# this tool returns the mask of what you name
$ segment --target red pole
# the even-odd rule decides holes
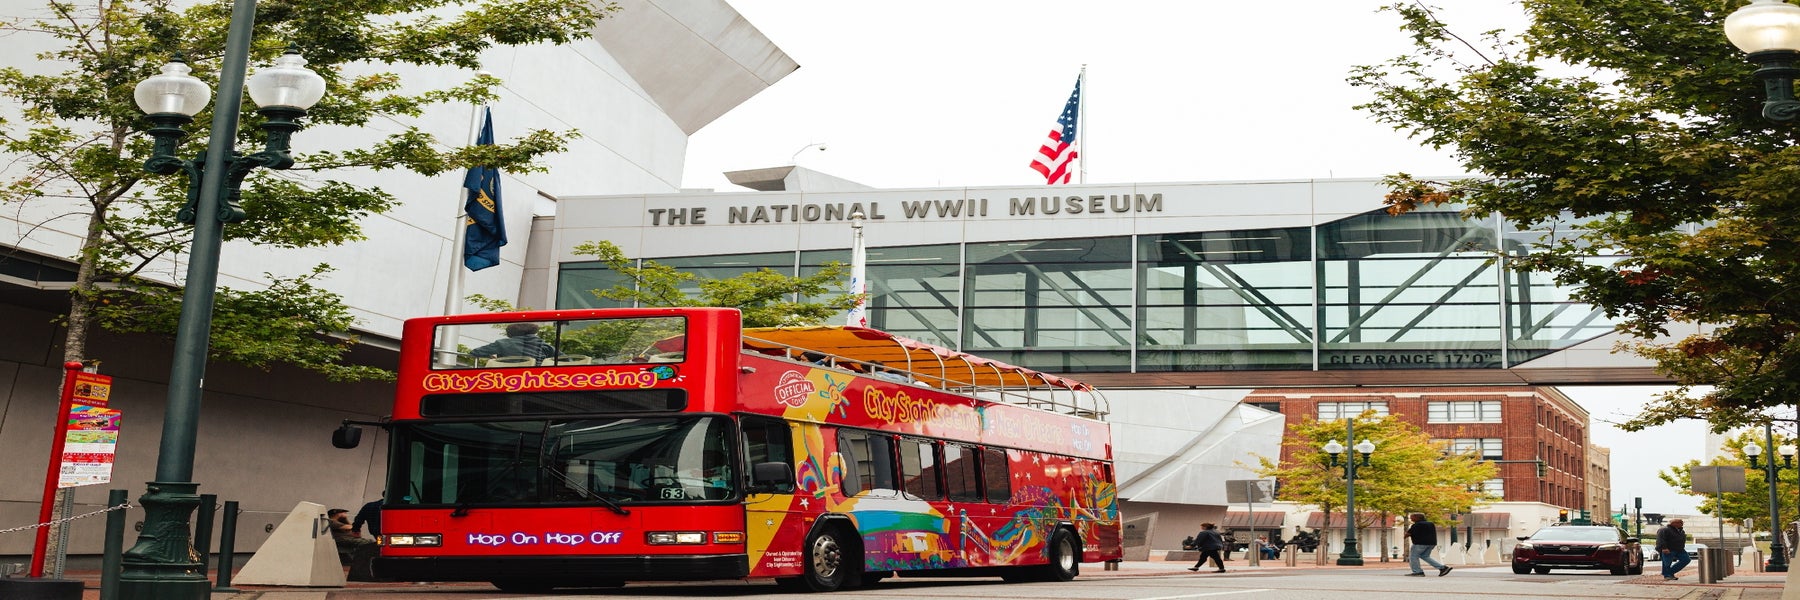
[[[55,496],[59,483],[63,450],[66,442],[69,415],[72,405],[75,375],[83,368],[82,362],[64,362],[65,374],[61,390],[59,406],[55,416],[56,420],[39,516],[39,523],[47,523],[53,519]],[[47,552],[50,528],[46,526],[37,529],[29,576],[42,579]]]

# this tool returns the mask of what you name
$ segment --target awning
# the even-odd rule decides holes
[[[1461,515],[1460,520],[1449,525],[1461,528],[1467,527],[1478,530],[1505,530],[1510,529],[1510,513],[1504,512],[1487,512]]]
[[[1092,386],[1079,381],[975,356],[872,329],[856,327],[810,326],[804,327],[747,328],[743,331],[744,347],[754,351],[800,358],[799,350],[809,350],[840,360],[869,363],[909,372],[928,385],[977,393],[990,392],[1006,396],[1034,392],[1033,396],[1090,416],[1103,416],[1110,410],[1104,400]],[[1005,398],[1018,403],[1018,398]]]
[[[1222,519],[1218,526],[1225,528],[1237,529],[1253,527],[1257,529],[1275,529],[1283,527],[1285,514],[1276,510],[1252,512],[1242,511],[1228,511]]]
[[[1326,524],[1326,514],[1315,511],[1309,514],[1306,527],[1310,529],[1344,529],[1344,512],[1334,512],[1329,515],[1329,525]],[[1393,527],[1395,520],[1395,516],[1382,517],[1366,513],[1359,517],[1359,527]],[[1371,523],[1367,525],[1360,525],[1362,523]]]

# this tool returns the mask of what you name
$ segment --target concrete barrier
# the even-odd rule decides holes
[[[326,507],[316,503],[301,501],[288,515],[234,578],[234,584],[319,587],[344,587],[346,579],[326,517]]]

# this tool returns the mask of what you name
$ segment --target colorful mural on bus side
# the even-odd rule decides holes
[[[770,360],[744,381],[739,395],[746,408],[809,424],[795,429],[797,491],[791,495],[757,495],[750,498],[751,519],[764,518],[777,530],[767,537],[753,535],[750,551],[753,575],[777,576],[797,574],[803,566],[798,551],[768,551],[771,547],[800,549],[819,511],[847,515],[862,538],[866,572],[1045,564],[1049,540],[1059,523],[1073,524],[1083,550],[1083,563],[1117,559],[1122,552],[1116,486],[1104,461],[1110,458],[1110,431],[1103,422],[1013,405],[982,402],[913,384],[860,377],[827,368],[807,368]],[[1009,465],[1011,496],[1007,502],[924,500],[894,489],[863,489],[845,497],[843,484],[849,470],[837,450],[836,425],[1004,448]]]

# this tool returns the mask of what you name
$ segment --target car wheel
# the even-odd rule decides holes
[[[1512,570],[1514,573],[1519,575],[1528,574],[1531,570],[1529,566],[1524,564],[1516,563],[1512,565]]]
[[[1552,570],[1548,567],[1534,567],[1533,570],[1536,574],[1549,574]]]
[[[1625,565],[1620,563],[1620,565],[1609,568],[1609,573],[1613,575],[1624,575],[1628,574],[1629,568]]]
[[[1644,566],[1641,562],[1628,568],[1626,573],[1629,575],[1642,575],[1644,571]]]

